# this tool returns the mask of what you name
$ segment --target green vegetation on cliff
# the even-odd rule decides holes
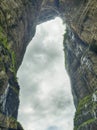
[[[0,94],[2,94],[4,90],[5,86],[4,88],[6,82],[9,82],[10,85],[10,88],[12,88],[14,92],[15,91],[18,95],[19,91],[18,93],[18,88],[17,88],[13,85],[16,84],[16,86],[18,86],[17,84],[16,69],[17,68],[16,65],[17,67],[16,62],[16,57],[14,52],[11,48],[10,43],[8,45],[7,37],[4,33],[2,28],[0,25],[0,87],[2,88],[0,92]],[[11,77],[9,80],[9,76]],[[10,83],[11,81],[12,83],[11,85]],[[13,83],[14,81],[14,84]]]
[[[10,46],[10,44],[8,44],[7,37],[4,33],[2,28],[0,25],[0,43],[1,51],[3,51],[3,54],[0,55],[0,59],[2,62],[3,63],[7,64],[9,62],[10,63],[10,67],[8,68],[12,73],[13,71],[15,78],[16,76],[16,59],[14,51],[13,52]],[[5,71],[7,71],[6,68]],[[4,65],[3,67],[5,68]]]
[[[94,95],[96,99],[97,93],[97,91],[95,92],[94,93],[87,96],[80,100],[78,105],[77,110],[75,114],[74,122],[75,124],[75,129],[73,130],[79,130],[83,127],[85,127],[85,126],[90,124],[91,126],[91,123],[95,123],[97,121],[96,117],[95,113],[96,114],[97,105],[97,101],[94,99]]]

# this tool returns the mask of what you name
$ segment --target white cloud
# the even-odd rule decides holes
[[[19,119],[20,121],[23,125],[26,130],[65,130],[65,129],[69,130],[73,130],[73,120],[74,108],[72,100],[71,90],[68,76],[64,68],[64,56],[62,43],[63,41],[63,36],[65,29],[64,25],[62,23],[61,19],[57,18],[56,19],[42,24],[38,26],[37,27],[37,31],[35,36],[29,45],[26,52],[22,65],[19,70],[18,73],[19,81],[21,88],[21,92],[20,97],[21,103],[19,111]]]

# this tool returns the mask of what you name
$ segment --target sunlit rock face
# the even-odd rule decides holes
[[[64,43],[66,58],[66,67],[70,77],[71,81],[72,88],[72,92],[74,97],[74,102],[77,110],[75,116],[74,123],[75,121],[75,130],[96,130],[97,128],[96,120],[97,112],[96,94],[97,82],[97,35],[96,37],[97,29],[97,9],[96,11],[97,4],[96,0],[65,0],[26,0],[1,0],[0,3],[0,121],[0,125],[1,129],[7,130],[8,128],[17,129],[21,129],[20,124],[16,122],[17,117],[19,102],[19,87],[16,76],[17,69],[18,69],[22,61],[23,56],[25,52],[26,47],[33,36],[34,36],[35,32],[36,25],[43,22],[53,18],[59,15],[67,25],[67,32],[64,38]]]

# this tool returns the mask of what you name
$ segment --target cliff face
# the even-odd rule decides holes
[[[66,68],[71,80],[72,92],[74,99],[74,103],[76,107],[76,111],[74,121],[74,130],[97,130],[97,119],[96,121],[97,115],[97,77],[97,35],[96,37],[97,31],[97,1],[95,0],[38,0],[8,0],[10,1],[5,0],[1,0],[0,5],[0,128],[3,130],[8,130],[8,128],[15,130],[21,130],[23,129],[17,121],[18,110],[19,102],[19,90],[20,88],[17,81],[16,73],[22,61],[25,50],[29,42],[34,35],[35,31],[36,25],[53,18],[57,16],[61,17],[67,25],[67,32],[64,36],[64,49],[66,61]]]

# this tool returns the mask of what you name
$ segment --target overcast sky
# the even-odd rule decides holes
[[[64,55],[62,41],[63,43],[63,36],[65,29],[65,25],[62,24],[62,20],[59,18],[54,19],[56,20],[52,20],[37,26],[36,34],[32,41],[30,43],[25,54],[25,56],[22,64],[18,72],[19,83],[21,87],[20,99],[21,103],[20,102],[19,116],[19,120],[22,124],[25,130],[73,130],[73,122],[74,108],[69,79],[64,66]]]

